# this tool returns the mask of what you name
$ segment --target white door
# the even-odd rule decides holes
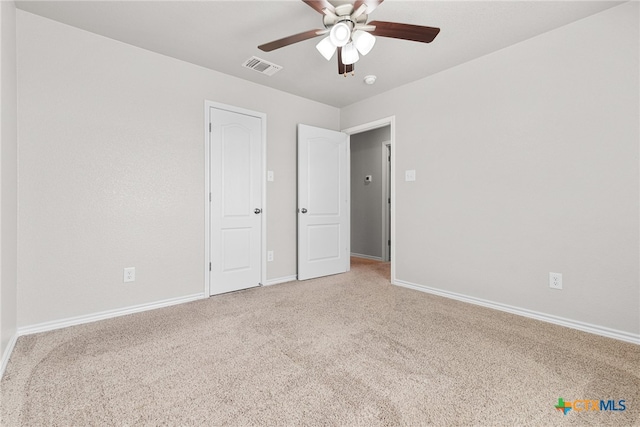
[[[298,128],[298,279],[302,280],[345,272],[349,269],[349,220],[347,150],[348,134],[300,124]]]
[[[248,115],[210,107],[211,134],[210,139],[210,187],[211,191],[210,214],[211,231],[210,242],[211,271],[209,288],[212,295],[258,286],[261,279],[262,194],[262,123],[260,118]]]

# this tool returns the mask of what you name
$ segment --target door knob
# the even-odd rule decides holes
[[[307,214],[307,209],[306,208],[302,208],[301,211],[301,213],[305,214],[306,212]]]
[[[261,209],[260,208],[256,208],[255,210],[254,208],[254,212],[255,214],[259,214],[261,213]]]

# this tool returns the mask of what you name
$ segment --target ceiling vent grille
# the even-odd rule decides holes
[[[266,75],[271,76],[282,69],[284,67],[269,62],[257,57],[253,56],[242,64],[243,67],[251,69]]]

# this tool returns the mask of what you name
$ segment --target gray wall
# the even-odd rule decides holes
[[[17,130],[16,39],[16,10],[13,1],[1,1],[0,6],[0,244],[0,354],[1,360],[6,362],[4,355],[11,340],[15,335],[17,327],[17,260],[16,256],[17,246]]]
[[[351,147],[351,253],[355,255],[363,255],[374,258],[382,259],[384,255],[382,246],[383,234],[383,217],[382,210],[385,205],[382,191],[384,187],[382,161],[382,143],[390,140],[390,126],[385,127],[353,135],[350,137]],[[372,175],[372,182],[366,184],[364,179],[366,175]]]
[[[268,169],[275,171],[276,181],[268,184],[268,249],[275,250],[276,260],[268,265],[268,278],[295,275],[295,125],[300,122],[332,129],[344,129],[393,115],[396,119],[396,280],[639,335],[640,330],[639,195],[638,2],[630,2],[422,80],[340,110],[243,81],[18,11],[18,129],[20,134],[18,244],[18,326],[25,326],[201,292],[204,236],[204,167],[203,100],[208,99],[268,113]],[[15,205],[4,200],[15,167],[4,153],[14,145],[5,135],[14,105],[2,84],[2,222],[15,212]],[[11,333],[15,307],[10,303],[17,288],[4,278],[13,271],[3,263],[15,244],[2,234],[2,330]],[[12,6],[2,2],[2,81],[11,80],[12,49],[4,30]],[[122,267],[137,266],[136,286],[122,286]],[[564,291],[548,289],[549,271],[564,273]],[[415,183],[402,180],[406,169],[418,171]]]
[[[334,108],[138,48],[18,10],[18,127],[20,138],[19,170],[18,323],[20,327],[202,293],[204,288],[205,170],[204,147],[204,100],[210,100],[267,113],[267,169],[275,171],[275,181],[267,184],[267,248],[275,251],[275,259],[266,266],[268,279],[296,275],[296,123],[339,130],[339,110]],[[122,284],[123,267],[136,266],[136,283]]]
[[[395,114],[396,282],[418,285],[628,333],[637,340],[640,331],[639,222],[639,59],[638,2],[629,2],[411,84],[341,109],[341,128],[348,128]],[[553,290],[548,287],[548,272],[563,273],[564,290]],[[415,168],[417,181],[404,182],[404,171]]]

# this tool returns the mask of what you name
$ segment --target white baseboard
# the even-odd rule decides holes
[[[8,344],[3,353],[0,368],[0,380],[2,379],[10,357],[17,341],[18,335],[16,332],[11,338],[8,343]]]
[[[382,257],[378,257],[362,254],[354,253],[349,254],[353,257],[361,258],[366,259],[374,260],[379,261],[383,261],[383,259]]]
[[[288,276],[277,278],[267,280],[263,285],[264,286],[268,286],[289,282],[298,280],[297,279],[297,275],[291,275],[293,276]]]
[[[201,293],[192,295],[132,306],[124,308],[111,310],[85,315],[42,323],[18,328],[17,336],[20,336],[49,331],[68,327],[117,317],[146,311],[170,306],[189,302],[205,298],[205,294]]]
[[[566,327],[631,343],[640,345],[640,335],[583,322],[521,308],[451,292],[396,279],[392,283],[396,285],[448,298],[510,313]]]

